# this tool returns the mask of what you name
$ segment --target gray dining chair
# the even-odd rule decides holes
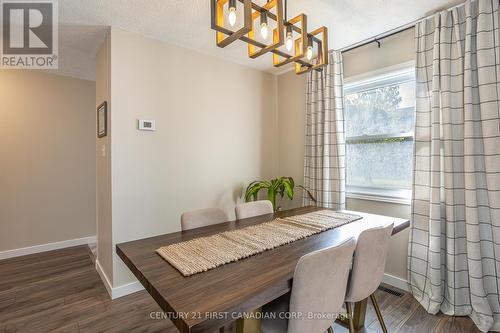
[[[188,230],[192,229],[220,223],[228,222],[229,219],[226,214],[222,209],[218,208],[205,208],[207,209],[202,209],[186,212],[181,215],[181,230]],[[224,333],[225,331],[224,327],[219,328],[219,333]]]
[[[235,209],[236,219],[241,219],[248,218],[261,215],[270,214],[274,212],[272,203],[268,200],[262,200],[258,201],[255,201],[237,204]]]
[[[226,222],[229,220],[226,214],[222,209],[218,208],[205,208],[207,209],[202,209],[186,212],[181,215],[181,228],[183,231],[215,224]]]
[[[370,297],[383,332],[387,333],[387,329],[384,321],[377,301],[374,294],[383,280],[386,259],[389,243],[393,228],[393,224],[382,227],[374,228],[363,231],[358,237],[351,270],[345,299],[347,311],[349,315],[349,333],[355,333],[354,328],[352,306],[353,303],[361,301]]]
[[[332,325],[344,302],[345,292],[354,250],[356,245],[354,238],[350,238],[337,246],[313,252],[302,257],[298,262],[295,269],[291,293],[287,294],[268,304],[262,308],[263,314],[261,324],[261,333],[300,333],[309,332],[314,333],[333,332]],[[309,313],[320,315],[330,314],[322,318],[308,318]],[[287,312],[291,315],[286,317]]]

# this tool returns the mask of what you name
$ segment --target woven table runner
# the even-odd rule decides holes
[[[300,215],[283,218],[278,218],[271,221],[239,229],[169,245],[159,248],[156,252],[185,276],[191,275],[202,272],[272,249],[345,224],[362,218],[361,216],[337,212],[329,210],[321,210]]]

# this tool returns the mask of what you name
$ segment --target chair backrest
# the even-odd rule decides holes
[[[321,250],[303,256],[298,262],[295,270],[290,300],[290,313],[295,314],[302,314],[303,318],[289,318],[287,333],[319,332],[324,332],[332,325],[336,318],[335,315],[339,313],[344,302],[345,292],[354,250],[356,245],[354,238],[350,239],[334,247]],[[304,318],[309,313],[313,313],[321,316],[325,314],[331,314],[321,318]]]
[[[218,208],[207,208],[183,213],[181,216],[181,230],[187,230],[225,222],[227,222],[228,218],[226,214],[222,209]]]
[[[274,213],[273,207],[271,201],[267,200],[259,200],[261,201],[256,201],[243,203],[236,205],[235,211],[236,219],[241,219],[248,218],[261,215],[270,214]]]
[[[346,296],[346,302],[358,302],[368,297],[376,291],[382,281],[384,273],[386,259],[389,243],[393,228],[393,224],[382,227],[374,228],[364,231],[359,235],[354,255],[353,264],[349,280],[348,288]]]

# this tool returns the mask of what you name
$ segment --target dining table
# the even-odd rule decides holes
[[[121,243],[116,245],[116,252],[130,270],[181,333],[212,332],[228,324],[236,322],[237,332],[246,332],[258,331],[255,323],[258,318],[255,313],[264,305],[291,291],[295,267],[299,259],[308,253],[337,245],[350,238],[357,238],[359,234],[365,230],[394,223],[393,235],[409,227],[409,220],[348,210],[340,212],[360,215],[360,219],[231,263],[189,276],[185,276],[156,253],[157,249],[168,245],[238,229],[270,221],[276,218],[282,218],[317,211],[325,208],[309,206],[280,211],[275,213],[248,218]],[[363,327],[367,304],[367,299],[355,304],[353,316],[356,330]],[[324,288],[335,288],[338,286],[326,284]]]

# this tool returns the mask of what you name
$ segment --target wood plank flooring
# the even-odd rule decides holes
[[[103,284],[95,270],[91,251],[86,245],[4,260],[0,261],[0,333],[23,332],[37,333],[48,332],[154,332],[173,333],[178,331],[170,321],[151,319],[150,312],[162,311],[151,297],[144,291],[111,301]],[[451,317],[440,314],[436,316],[428,315],[409,294],[404,293],[401,297],[379,290],[376,295],[381,307],[389,332],[408,333],[412,332],[457,333],[480,333],[468,317]],[[366,328],[359,333],[377,333],[382,332],[370,303],[366,319]],[[346,333],[347,329],[335,323],[334,329],[336,333]],[[227,327],[228,332],[234,331],[233,327]]]

